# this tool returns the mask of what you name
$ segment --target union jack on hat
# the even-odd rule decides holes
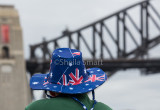
[[[75,94],[85,93],[93,90],[98,87],[106,81],[107,77],[104,71],[103,71],[99,68],[94,68],[86,69],[82,58],[82,54],[79,50],[67,48],[60,48],[53,51],[52,55],[49,72],[48,74],[37,74],[33,75],[30,81],[30,87],[35,90],[40,90],[53,91],[58,93]]]

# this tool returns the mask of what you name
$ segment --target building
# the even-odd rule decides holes
[[[30,101],[30,90],[27,81],[25,66],[24,54],[23,49],[22,30],[20,25],[18,13],[14,6],[6,5],[0,5],[0,109],[3,110],[24,110],[24,108]]]

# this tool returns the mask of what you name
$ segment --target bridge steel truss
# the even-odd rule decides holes
[[[75,48],[79,50],[83,49],[82,48],[82,43],[80,42],[83,42],[83,47],[85,47],[90,54],[91,56],[91,60],[95,60],[102,59],[104,63],[103,65],[97,65],[107,71],[116,71],[123,68],[127,69],[128,68],[145,68],[146,70],[150,70],[159,71],[158,64],[160,67],[160,63],[156,63],[160,60],[148,60],[143,58],[148,54],[148,51],[159,44],[160,40],[160,21],[156,20],[153,14],[160,20],[160,16],[159,14],[150,2],[149,0],[145,1],[143,1],[121,10],[115,13],[110,15],[90,24],[78,29],[74,31],[70,31],[68,30],[64,31],[62,35],[52,40],[47,41],[45,40],[41,43],[35,45],[31,45],[30,48],[30,58],[27,62],[27,70],[31,73],[40,72],[44,72],[48,71],[49,65],[49,57],[47,57],[52,55],[48,46],[51,42],[54,46],[54,49],[58,48],[63,47],[63,45],[57,42],[62,39],[67,38],[66,42],[69,43],[67,47],[71,48]],[[136,23],[134,19],[130,14],[129,10],[136,8],[137,7],[138,7],[140,12],[139,11],[140,17],[140,22],[139,27]],[[159,35],[153,38],[150,37],[150,33],[148,33],[152,30],[150,27],[149,22],[152,22],[159,32]],[[88,29],[92,30],[91,31],[92,35],[91,34],[92,39],[90,42],[93,44],[89,45],[82,32]],[[115,23],[116,25],[114,31],[116,34],[111,31],[109,27],[105,22],[111,19],[115,19]],[[115,56],[111,51],[113,49],[108,47],[108,42],[105,38],[109,36],[116,48]],[[139,35],[140,41],[141,42],[137,42],[136,34],[135,36],[132,31],[129,27],[128,28],[127,22],[131,22],[130,23]],[[135,46],[132,50],[128,51],[127,50],[127,39],[129,36],[132,42],[133,42]],[[38,61],[38,57],[36,55],[36,50],[40,48],[42,53],[43,53],[42,61]],[[104,52],[107,52],[109,57],[107,60],[105,57],[106,53]],[[104,32],[108,32],[108,36],[104,36]],[[98,37],[99,39],[99,43],[95,42]],[[143,64],[139,67],[140,66],[135,66],[135,64],[140,65],[138,64]],[[74,40],[73,41],[73,37],[75,37],[78,39]],[[146,66],[145,61],[150,66]],[[97,45],[100,45],[98,49],[97,50]],[[98,53],[100,57],[96,57]],[[156,67],[152,66],[152,65],[156,64]],[[91,65],[86,66],[90,68]],[[126,66],[127,64],[131,66]],[[116,67],[114,66],[117,65]]]

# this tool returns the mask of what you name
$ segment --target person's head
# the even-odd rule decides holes
[[[60,93],[52,92],[54,91],[49,91],[49,94],[53,97],[58,97],[56,96],[60,95]]]
[[[50,70],[48,74],[39,74],[33,75],[30,81],[30,86],[32,89],[39,90],[45,90],[46,95],[51,98],[56,97],[60,95],[65,95],[67,94],[71,96],[73,100],[77,101],[85,108],[87,107],[82,103],[75,97],[71,94],[77,95],[75,94],[83,94],[92,91],[92,94],[94,102],[92,108],[93,109],[96,103],[94,95],[94,89],[98,87],[106,81],[107,77],[104,71],[103,71],[99,68],[92,68],[86,69],[82,58],[82,54],[79,50],[67,48],[61,48],[54,50],[54,52],[52,53],[52,57],[50,65]],[[47,91],[49,91],[50,95],[47,94]]]
[[[37,74],[33,75],[30,81],[30,84],[31,88],[36,90],[55,91],[50,93],[53,94],[51,95],[56,96],[60,94],[81,94],[86,93],[92,91],[96,88],[98,87],[106,81],[107,77],[104,71],[99,68],[92,68],[86,69],[82,58],[82,54],[79,50],[67,48],[60,48],[53,51],[52,56],[50,66],[50,70],[48,74]]]

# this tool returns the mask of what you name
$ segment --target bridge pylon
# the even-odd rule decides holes
[[[0,109],[3,110],[24,110],[25,106],[31,101],[30,92],[30,90],[27,81],[26,73],[24,56],[22,38],[22,30],[19,22],[19,18],[17,10],[13,7],[15,6],[5,5],[0,5]]]

